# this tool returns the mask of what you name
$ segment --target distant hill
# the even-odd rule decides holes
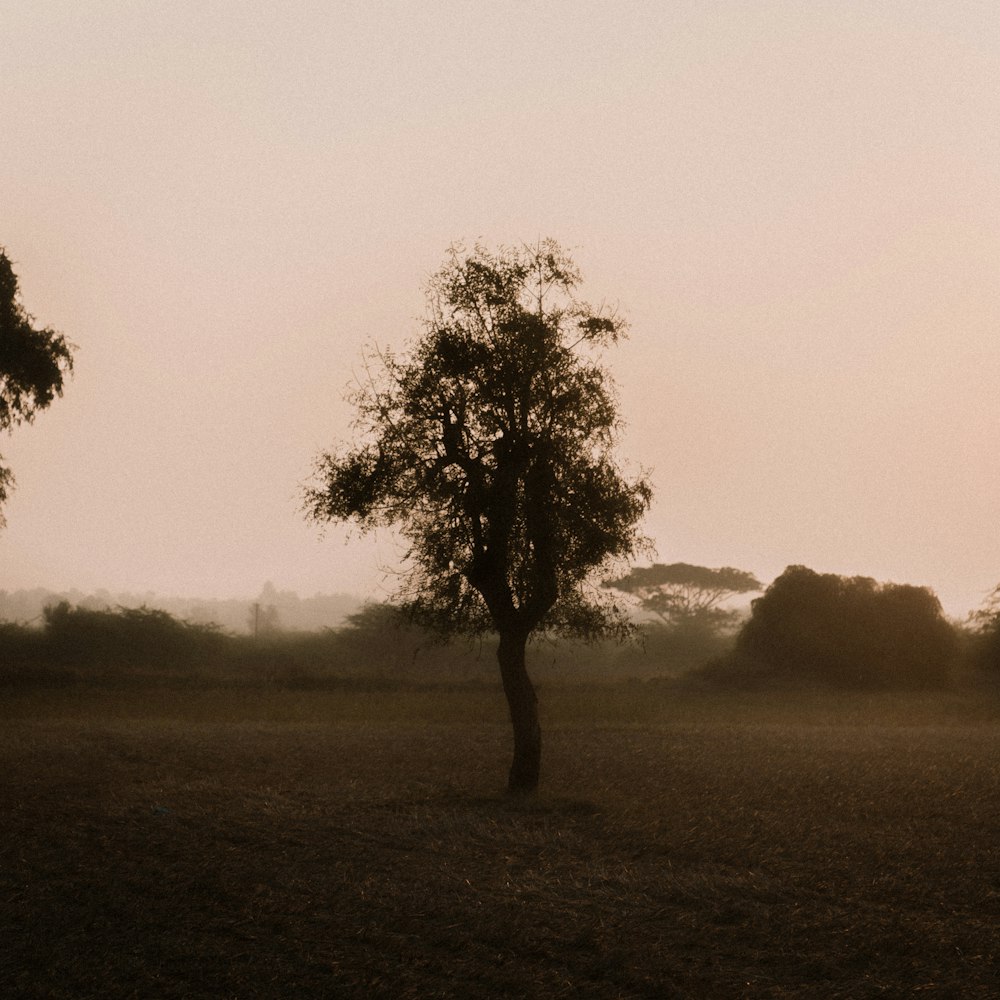
[[[40,624],[44,607],[66,601],[72,605],[97,610],[119,607],[136,608],[144,606],[163,610],[180,619],[200,623],[215,623],[228,632],[246,633],[265,624],[268,630],[313,631],[342,626],[346,617],[359,611],[363,605],[362,599],[346,594],[319,594],[303,598],[293,591],[279,591],[268,581],[256,597],[221,599],[166,597],[153,593],[113,593],[103,589],[90,593],[77,590],[53,591],[41,588],[8,592],[0,589],[0,621],[34,624]]]

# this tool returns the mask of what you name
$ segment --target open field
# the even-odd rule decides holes
[[[502,797],[509,738],[500,694],[488,688],[398,692],[92,691],[7,692],[0,707],[0,982],[5,996],[182,998],[321,997],[1000,997],[1000,706],[995,696],[858,697],[757,695],[741,700],[648,685],[553,687],[542,692],[546,743],[541,796],[520,804]]]

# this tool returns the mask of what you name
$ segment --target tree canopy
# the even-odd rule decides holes
[[[72,370],[71,346],[62,335],[48,328],[35,328],[33,317],[26,312],[20,300],[17,276],[4,249],[0,247],[0,430],[9,431],[16,425],[33,420],[37,412],[47,407],[57,395],[62,395],[65,376]],[[0,527],[4,524],[2,509],[14,481],[12,473],[0,457]]]
[[[575,296],[581,277],[570,257],[552,240],[500,251],[455,246],[428,285],[428,312],[422,336],[401,356],[387,350],[372,350],[351,398],[357,410],[357,445],[320,456],[317,487],[307,491],[307,512],[318,521],[352,520],[364,529],[394,525],[408,543],[407,569],[400,595],[402,606],[416,619],[445,632],[500,633],[498,656],[515,730],[515,760],[510,787],[528,790],[537,783],[538,752],[534,692],[523,666],[526,638],[540,630],[591,638],[624,633],[629,623],[616,602],[592,582],[594,575],[635,554],[645,543],[637,527],[650,502],[651,488],[644,477],[626,478],[612,454],[620,425],[613,383],[597,356],[624,333],[624,323],[612,310],[591,308]]]
[[[656,615],[666,624],[674,626],[689,625],[695,623],[716,627],[731,621],[735,613],[719,606],[723,601],[735,596],[762,590],[763,586],[752,573],[730,567],[712,568],[678,562],[667,565],[658,563],[645,567],[635,567],[625,576],[605,581],[603,586],[636,596],[643,610]]]
[[[954,627],[946,620],[939,601],[930,588],[879,582],[869,578],[821,574],[803,566],[789,566],[752,605],[752,613],[739,632],[731,662],[718,665],[717,674],[737,678],[803,682],[845,688],[917,688],[950,684],[958,655],[958,642]]]

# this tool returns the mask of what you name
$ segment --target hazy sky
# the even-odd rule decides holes
[[[631,323],[631,340],[609,354],[628,427],[621,455],[651,470],[658,495],[647,525],[661,560],[742,567],[770,581],[788,564],[933,586],[951,613],[964,614],[1000,579],[1000,12],[994,0],[658,0],[654,2],[247,2],[243,0],[6,0],[0,42],[0,241],[14,261],[28,311],[78,344],[77,371],[63,399],[0,445],[18,480],[0,540],[0,586],[129,590],[209,596],[251,596],[270,578],[280,588],[384,596],[396,548],[330,531],[324,539],[301,517],[299,494],[316,452],[351,433],[344,391],[366,340],[399,346],[419,330],[424,284],[454,240],[516,243],[552,235],[575,253],[588,299],[620,302]]]

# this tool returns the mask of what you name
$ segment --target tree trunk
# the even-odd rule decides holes
[[[497,654],[503,685],[509,708],[514,738],[514,756],[509,775],[508,790],[511,794],[526,795],[536,791],[539,783],[541,755],[541,734],[538,718],[536,693],[526,669],[525,656],[527,636],[521,632],[501,631]]]

